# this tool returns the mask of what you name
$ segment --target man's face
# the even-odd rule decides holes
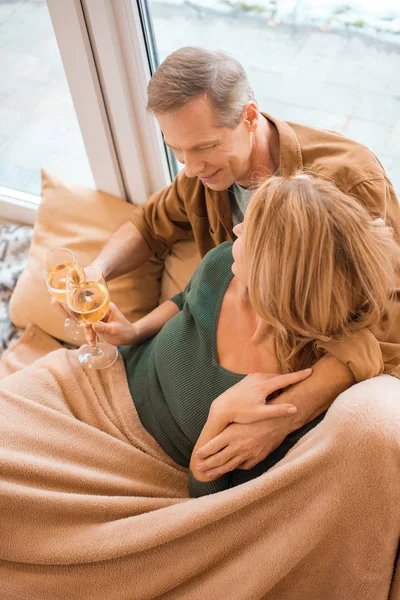
[[[207,97],[203,96],[194,99],[190,104],[175,112],[166,113],[157,115],[158,122],[163,133],[165,142],[172,150],[178,161],[185,165],[185,173],[188,178],[196,177],[200,178],[204,185],[213,190],[220,191],[227,189],[236,181],[245,181],[250,171],[250,158],[252,146],[252,133],[244,117],[236,128],[220,127],[216,126],[213,110]]]

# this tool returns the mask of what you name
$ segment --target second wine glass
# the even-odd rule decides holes
[[[66,294],[67,306],[76,319],[85,324],[95,324],[105,317],[109,309],[110,301],[110,296],[105,280],[99,267],[95,265],[91,265],[82,268],[78,277],[74,267],[69,270],[66,275]],[[94,346],[86,344],[81,347],[78,355],[81,363],[89,368],[96,369],[102,369],[111,366],[117,358],[118,354],[117,349],[113,346],[105,342],[99,342],[96,335],[96,342]]]
[[[74,253],[68,248],[59,247],[50,250],[45,253],[42,258],[41,265],[44,281],[48,290],[52,297],[60,303],[65,309],[66,301],[66,275],[69,269],[73,267],[79,267]],[[69,338],[80,343],[85,339],[83,325],[72,318],[66,318],[64,324],[64,329]]]

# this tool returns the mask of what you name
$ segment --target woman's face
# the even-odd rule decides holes
[[[237,277],[240,282],[247,287],[247,272],[245,262],[244,251],[243,228],[243,223],[238,223],[233,229],[233,233],[238,237],[233,244],[232,251],[234,262],[232,266],[232,270],[233,274]]]

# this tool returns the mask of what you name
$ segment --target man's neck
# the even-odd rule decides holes
[[[272,176],[279,167],[279,134],[275,125],[269,121],[260,113],[260,117],[257,129],[254,134],[254,141],[252,151],[250,157],[250,166],[244,178],[235,182],[245,188],[253,187],[257,180]]]

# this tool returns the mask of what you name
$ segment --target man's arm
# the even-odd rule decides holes
[[[133,223],[129,221],[122,225],[112,236],[93,263],[100,267],[106,280],[109,280],[122,275],[144,264],[153,254],[142,235]]]
[[[400,378],[400,278],[398,278],[396,298],[388,303],[387,310],[380,322],[376,323],[367,330],[363,330],[340,342],[333,342],[329,344],[320,344],[324,349],[349,366],[358,382],[382,373],[386,373]],[[400,205],[392,185],[383,173],[381,177],[359,183],[347,191],[374,216],[384,219],[385,223],[393,229],[395,239],[400,246]]]
[[[332,356],[326,355],[317,362],[313,367],[313,372],[311,377],[293,386],[271,401],[270,404],[290,403],[297,407],[297,412],[287,421],[288,431],[284,437],[293,431],[298,429],[308,423],[328,409],[339,394],[343,392],[356,382],[352,371],[344,364]]]
[[[191,197],[192,192],[188,193],[188,181],[181,172],[175,178],[171,184],[162,190],[153,194],[144,204],[132,207],[132,213],[131,220],[123,225],[112,237],[102,250],[94,262],[99,265],[107,279],[113,279],[143,265],[155,252],[168,250],[175,242],[193,238],[192,227],[187,215],[186,208],[183,198],[187,196]]]
[[[362,205],[366,208],[373,217],[382,218],[393,230],[395,235],[396,241],[400,243],[400,205],[392,184],[385,176],[383,171],[382,176],[360,182],[344,191],[352,196]]]

